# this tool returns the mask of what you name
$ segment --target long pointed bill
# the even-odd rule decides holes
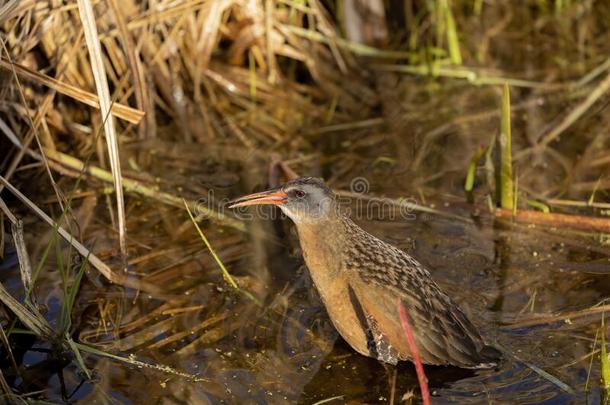
[[[229,206],[229,208],[234,208],[253,205],[260,205],[264,204],[279,205],[284,203],[287,199],[287,195],[284,191],[280,190],[269,190],[244,196],[232,201]]]

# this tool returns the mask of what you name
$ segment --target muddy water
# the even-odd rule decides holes
[[[99,349],[150,364],[170,366],[175,372],[162,371],[89,354],[83,354],[94,378],[87,380],[69,356],[65,362],[48,353],[49,345],[37,341],[24,344],[20,366],[29,371],[12,383],[24,393],[42,389],[41,397],[60,402],[66,397],[86,403],[182,403],[379,403],[420,401],[414,368],[408,362],[392,369],[352,351],[334,330],[318,298],[302,260],[291,223],[284,219],[248,221],[247,234],[218,226],[206,226],[206,234],[239,284],[262,301],[260,305],[228,286],[211,257],[196,236],[183,211],[134,202],[130,207],[132,236],[130,272],[164,288],[167,294],[159,297],[106,285],[94,271],[88,271],[74,310],[73,338]],[[538,318],[543,315],[586,310],[610,295],[610,286],[603,271],[607,250],[590,236],[494,221],[484,211],[472,217],[472,206],[460,203],[445,204],[448,198],[428,196],[427,203],[460,216],[463,220],[413,212],[407,216],[359,218],[358,222],[367,230],[416,256],[489,338],[508,353],[497,369],[472,371],[448,367],[426,367],[434,403],[599,403],[602,399],[598,355],[590,356],[601,313],[578,313],[568,318]],[[36,292],[49,320],[53,323],[60,311],[61,287],[53,258],[41,273]],[[87,232],[89,242],[108,263],[115,261],[112,237],[104,226],[93,223]],[[17,266],[10,251],[3,264],[2,282],[19,296],[20,292]],[[400,195],[400,190],[377,181],[374,193]],[[236,184],[218,190],[219,195],[237,195],[249,190]]]

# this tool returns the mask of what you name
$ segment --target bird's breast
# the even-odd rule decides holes
[[[335,327],[345,340],[356,350],[362,354],[369,356],[365,331],[360,327],[361,321],[353,305],[350,295],[350,274],[343,269],[343,243],[340,237],[336,236],[330,237],[322,230],[309,229],[305,230],[299,228],[299,238],[305,262],[310,272],[311,277],[318,292]]]

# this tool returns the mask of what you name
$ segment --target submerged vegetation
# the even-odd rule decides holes
[[[178,402],[418,402],[417,377],[411,364],[402,365],[392,374],[372,360],[359,357],[338,340],[295,250],[298,245],[285,223],[238,218],[226,209],[227,199],[298,174],[322,176],[359,210],[379,201],[400,214],[388,221],[380,204],[363,226],[415,253],[510,357],[499,369],[474,373],[430,367],[426,369],[432,394],[454,403],[558,401],[608,403],[610,374],[606,312],[610,312],[610,148],[608,98],[610,87],[610,3],[590,0],[453,0],[357,1],[282,0],[0,1],[0,389],[6,401],[141,403],[152,397]]]

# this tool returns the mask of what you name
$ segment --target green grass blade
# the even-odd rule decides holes
[[[210,252],[216,262],[220,268],[222,272],[224,280],[232,287],[249,298],[254,301],[257,305],[262,306],[262,303],[255,297],[250,293],[240,288],[222,262],[211,245],[209,241],[199,226],[197,222],[193,216],[188,206],[187,202],[183,198],[183,202],[188,214],[198,233],[200,237]]]
[[[83,261],[76,275],[75,276],[71,286],[67,288],[66,294],[64,295],[64,299],[62,302],[62,313],[63,317],[60,320],[60,333],[68,333],[71,326],[72,311],[76,300],[76,296],[79,290],[81,281],[84,274],[87,268],[88,258],[83,260]]]
[[[482,12],[483,2],[483,0],[475,0],[473,6],[473,12],[475,15],[480,17]]]
[[[516,216],[517,212],[518,200],[519,195],[518,190],[518,182],[519,178],[517,173],[515,173],[514,180],[513,199],[513,209],[512,207],[513,212],[513,216]]]
[[[510,92],[508,84],[505,83],[503,88],[501,118],[500,149],[500,182],[499,186],[500,190],[500,204],[502,208],[513,210],[514,206],[514,198],[513,194],[514,190],[512,168],[511,139],[511,121]]]
[[[222,272],[224,280],[232,287],[239,290],[239,287],[232,277],[228,270],[226,268],[221,260],[218,256],[205,235],[199,226],[192,214],[185,200],[183,200],[184,204],[189,216],[195,227],[200,237],[210,252],[216,262],[220,268]]]
[[[481,158],[487,149],[483,146],[479,146],[475,151],[471,159],[468,169],[465,182],[464,188],[467,193],[471,193],[473,189],[474,185],[475,176],[477,167]]]
[[[66,335],[65,340],[75,356],[75,359],[77,363],[81,369],[89,379],[91,378],[91,374],[85,364],[77,343],[72,340],[73,339],[68,336],[70,335]]]
[[[598,189],[601,181],[602,179],[603,178],[599,177],[595,185],[587,202],[588,205],[590,206],[594,204],[595,200],[595,196]]]
[[[63,254],[61,247],[61,243],[60,238],[57,232],[54,232],[52,240],[56,251],[55,253],[56,257],[57,265],[57,269],[60,276],[62,292],[62,297],[60,311],[60,315],[58,323],[59,328],[58,335],[62,336],[64,332],[66,315],[66,298],[68,294],[68,290],[69,268],[64,267],[70,265],[68,264],[64,265]]]
[[[595,347],[596,348],[600,330],[598,329],[596,332],[594,339],[592,352],[590,356],[590,359],[589,364],[587,370],[587,377],[585,382],[584,391],[584,392],[588,392],[589,390],[589,385],[592,367],[593,365],[594,355],[596,351]]]
[[[447,0],[442,0],[441,3],[444,17],[445,21],[447,41],[451,61],[453,64],[460,65],[462,64],[462,58],[459,43],[458,35],[456,26],[453,14],[450,5]]]
[[[601,330],[601,349],[600,353],[601,367],[601,373],[603,386],[606,391],[606,395],[610,397],[610,358],[607,352],[606,347],[606,333],[604,317],[605,319],[605,313],[602,313]]]
[[[548,205],[544,203],[534,200],[530,199],[526,200],[527,205],[531,206],[531,207],[536,209],[545,213],[549,213],[550,209]]]

